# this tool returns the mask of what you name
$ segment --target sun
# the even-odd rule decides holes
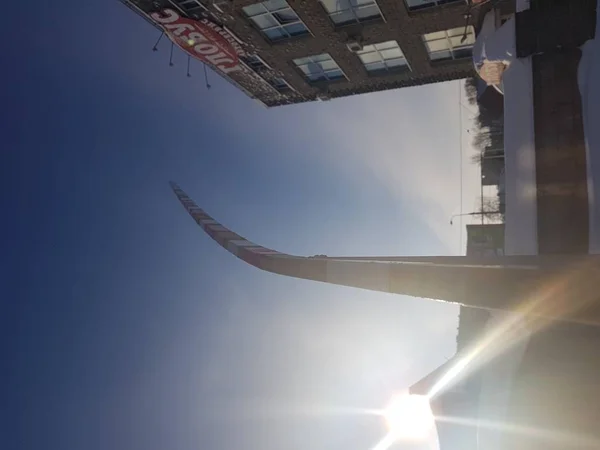
[[[390,434],[397,440],[423,440],[428,438],[435,426],[434,417],[429,402],[428,397],[425,396],[404,394],[395,396],[387,407],[383,412],[383,416],[386,422]]]

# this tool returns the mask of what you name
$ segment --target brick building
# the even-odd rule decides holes
[[[478,21],[485,7],[471,5],[464,0],[271,0],[260,2],[256,0],[120,0],[166,34],[180,49],[207,64],[253,98],[269,106],[328,99],[356,94],[465,78],[474,74],[471,53]],[[225,56],[226,64],[215,63],[215,55]]]

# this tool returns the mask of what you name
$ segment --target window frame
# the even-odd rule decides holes
[[[467,36],[472,35],[473,39],[473,43],[458,47],[454,47],[452,44],[451,39],[458,36],[462,36],[464,32],[456,36],[450,36],[449,32],[456,30],[464,30],[464,26],[451,28],[450,29],[435,31],[421,35],[422,41],[431,63],[441,63],[451,61],[461,61],[472,57],[472,50],[475,44],[476,35],[473,25],[468,25],[467,30]],[[438,50],[431,52],[427,43],[445,40],[444,38],[434,39],[427,41],[426,36],[435,33],[445,33],[445,38],[447,46],[444,50]],[[456,51],[464,50],[469,48],[470,52],[468,56],[458,57],[454,56]],[[451,56],[444,58],[432,58],[432,55],[441,52],[449,52]]]
[[[286,79],[282,77],[276,76],[268,81],[268,82],[275,90],[281,94],[291,93],[296,92],[294,88],[291,85]],[[281,80],[286,87],[287,88],[283,90],[279,88],[275,85],[275,80]]]
[[[408,2],[410,0],[405,0],[405,4],[409,12],[417,12],[433,8],[445,6],[455,4],[461,3],[465,3],[465,0],[428,0],[429,3],[422,5],[414,6],[410,6]]]
[[[255,53],[250,53],[241,58],[245,65],[246,65],[255,72],[257,72],[257,69],[262,70],[264,69],[268,70],[272,70],[272,67],[264,61],[264,59],[259,55]],[[255,67],[245,60],[251,58],[255,58],[259,61],[258,62],[263,66]]]
[[[345,9],[341,11],[351,11],[353,16],[355,20],[353,21],[341,23],[336,23],[331,16],[337,13],[331,13],[328,9],[323,0],[318,0],[321,6],[327,15],[332,24],[336,28],[346,27],[359,24],[366,24],[372,22],[381,21],[386,22],[385,18],[377,0],[371,0],[379,12],[379,14],[377,17],[373,17],[362,19],[360,19],[357,15],[355,11],[361,7],[355,7],[351,5],[349,9]],[[363,5],[366,6],[373,6],[371,5]]]
[[[209,10],[198,0],[169,0],[169,2],[185,14],[196,14],[199,12],[206,12]],[[184,7],[183,3],[184,4],[193,4],[197,5],[190,8]]]
[[[225,14],[226,13],[225,10],[219,5],[227,5],[231,3],[227,0],[214,0],[212,1],[211,2],[211,6],[215,9],[221,13]]]
[[[289,3],[285,0],[283,0],[287,6],[278,10],[271,11],[264,5],[270,0],[263,0],[242,7],[242,13],[255,29],[259,31],[264,38],[264,39],[273,44],[291,39],[300,38],[308,36],[312,36],[312,33],[307,25]],[[290,9],[297,18],[297,20],[290,23],[281,23],[274,14]],[[253,19],[254,17],[269,16],[270,20],[274,21],[278,25],[263,28]],[[293,35],[289,33],[285,27],[294,24],[301,24],[307,32]],[[245,10],[245,8],[261,5],[265,12],[251,15]],[[278,38],[273,38],[268,35],[266,31],[278,29],[281,34],[285,34],[285,36]]]
[[[356,55],[369,75],[373,76],[409,71],[411,73],[412,69],[404,53],[397,40],[390,40],[381,42],[365,45],[362,50],[355,52]],[[377,63],[377,61],[370,63],[365,63],[361,56],[364,54],[370,54],[375,52],[379,58],[379,62],[384,64],[384,68],[369,70],[368,65]],[[390,58],[386,58],[380,53],[383,51],[389,50],[393,48],[399,49],[402,57]],[[405,64],[390,67],[387,63],[389,61],[398,60],[403,58]],[[385,44],[393,42],[396,47],[392,47],[381,50],[377,48],[377,45]],[[364,53],[364,47],[373,47],[373,50]]]
[[[291,62],[294,67],[303,77],[306,82],[310,84],[329,83],[333,83],[341,81],[348,81],[349,79],[346,74],[333,57],[329,52],[313,55],[309,55],[304,57],[298,58],[293,59]],[[320,78],[316,80],[311,80],[308,75],[301,68],[301,66],[311,63],[318,64],[326,78]],[[327,55],[331,61],[335,63],[337,69],[331,69],[327,71],[323,68],[320,63],[327,61],[328,60],[318,61],[314,61],[314,58],[320,57],[324,55]],[[327,75],[328,71],[333,71],[336,70],[340,70],[342,77],[330,79]],[[303,59],[310,59],[311,61],[307,63],[298,64],[297,61]]]

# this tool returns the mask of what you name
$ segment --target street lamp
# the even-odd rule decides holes
[[[482,221],[483,217],[487,214],[491,215],[494,214],[502,214],[502,210],[498,210],[496,211],[485,211],[475,212],[460,214],[455,214],[451,216],[450,221],[450,225],[453,225],[453,222],[454,218],[463,216],[467,216],[482,215]]]
[[[483,211],[481,212],[475,212],[459,214],[455,214],[451,216],[450,221],[450,225],[453,225],[453,222],[454,218],[464,216],[468,216],[481,215],[490,213],[491,212]]]

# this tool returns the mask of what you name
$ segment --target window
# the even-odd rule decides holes
[[[294,64],[302,71],[308,80],[313,82],[322,80],[331,81],[346,77],[337,64],[328,53],[324,54],[322,54],[293,60]]]
[[[256,55],[249,54],[241,59],[252,69],[256,71],[258,70],[267,69],[269,68],[266,64],[261,58]]]
[[[282,78],[278,77],[276,77],[269,81],[269,82],[278,92],[283,93],[288,93],[294,91],[291,87],[287,82],[287,81]]]
[[[475,42],[475,36],[473,26],[467,26],[465,35],[465,27],[460,27],[444,31],[436,32],[423,35],[423,39],[428,50],[431,60],[443,60],[469,58],[472,54],[472,48]]]
[[[211,4],[216,10],[222,13],[225,13],[226,8],[228,7],[224,6],[231,2],[228,0],[213,0]]]
[[[172,0],[172,2],[184,11],[188,13],[196,13],[201,12],[207,10],[199,1],[193,0]]]
[[[367,71],[372,73],[375,72],[381,72],[400,69],[409,66],[398,44],[396,41],[389,41],[380,43],[364,46],[362,50],[356,52],[358,56],[364,64]]]
[[[464,0],[406,0],[409,10],[414,11],[412,10],[417,10],[430,7],[442,5],[444,4],[460,2],[464,3]]]
[[[375,0],[320,0],[334,24],[339,26],[354,23],[377,19],[382,17],[381,12]]]
[[[297,36],[305,35],[309,33],[308,29],[285,0],[269,0],[263,2],[250,5],[243,8],[244,12],[247,16],[262,32],[270,41],[277,41]]]

